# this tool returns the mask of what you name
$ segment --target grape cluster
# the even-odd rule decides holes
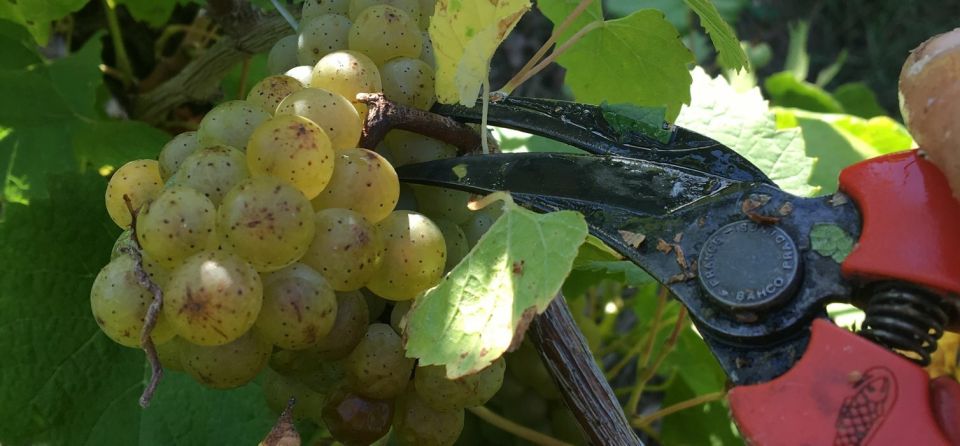
[[[109,182],[105,198],[108,214],[125,232],[118,238],[111,262],[102,269],[91,290],[91,306],[97,322],[107,336],[126,347],[137,347],[152,296],[137,280],[142,271],[164,291],[164,306],[151,336],[165,369],[184,371],[206,387],[226,389],[244,385],[263,373],[267,403],[279,411],[290,397],[297,397],[295,417],[324,426],[337,440],[349,445],[371,444],[391,430],[398,444],[453,445],[463,428],[465,408],[486,403],[500,388],[505,368],[503,359],[476,374],[449,381],[442,367],[419,367],[403,351],[403,317],[416,297],[434,285],[461,260],[497,216],[495,211],[470,212],[467,194],[437,188],[401,186],[393,166],[454,156],[455,148],[418,134],[393,130],[379,147],[358,148],[367,107],[355,99],[358,93],[382,92],[392,101],[427,109],[435,102],[432,51],[426,26],[433,11],[433,0],[307,0],[303,6],[300,33],[283,38],[269,51],[268,64],[273,73],[256,84],[245,99],[220,103],[204,117],[196,131],[182,132],[165,145],[156,160],[134,160],[118,168]],[[143,257],[140,268],[134,258],[137,252]]]

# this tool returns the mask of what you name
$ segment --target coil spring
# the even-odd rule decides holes
[[[937,349],[937,340],[942,336],[949,317],[942,305],[940,297],[928,291],[900,284],[893,284],[874,288],[865,307],[865,318],[860,333],[863,337],[893,350],[922,366],[927,366],[930,362],[932,353]]]

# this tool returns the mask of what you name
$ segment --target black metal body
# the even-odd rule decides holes
[[[757,168],[721,143],[676,127],[672,139],[667,145],[635,135],[615,135],[595,106],[534,99],[509,99],[491,106],[487,123],[543,135],[570,144],[595,155],[553,154],[502,154],[453,158],[398,168],[400,180],[482,193],[507,189],[516,201],[541,212],[568,209],[583,213],[592,233],[668,287],[689,310],[692,319],[734,384],[746,384],[770,380],[788,370],[802,354],[809,337],[807,329],[811,318],[825,316],[825,303],[848,300],[853,289],[841,276],[839,263],[812,250],[809,234],[815,223],[833,223],[857,239],[861,228],[858,210],[849,200],[797,197],[780,190]],[[442,105],[433,111],[466,121],[479,121],[479,110]],[[712,286],[699,276],[699,263],[712,262],[708,269],[715,282],[722,279],[725,286]],[[646,236],[640,246],[634,246],[623,237],[627,234]],[[768,266],[773,261],[783,263],[782,269]]]

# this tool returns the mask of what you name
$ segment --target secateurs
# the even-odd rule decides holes
[[[752,444],[960,444],[960,385],[950,380],[930,380],[919,364],[927,363],[943,330],[960,327],[960,232],[953,226],[960,221],[960,204],[952,198],[945,177],[915,150],[869,160],[845,169],[839,179],[841,193],[817,198],[798,197],[785,192],[746,159],[716,141],[678,127],[665,127],[665,138],[640,130],[613,126],[598,106],[542,99],[510,98],[489,105],[488,124],[537,134],[583,149],[587,154],[549,153],[497,154],[446,159],[398,168],[403,181],[453,188],[478,193],[507,189],[516,201],[539,211],[576,210],[585,216],[592,234],[632,261],[665,286],[687,307],[693,321],[734,385],[729,395],[732,412],[745,438]],[[867,317],[858,335],[835,326],[826,317],[825,304],[850,301],[864,309]],[[433,111],[464,122],[480,122],[480,109],[440,105]],[[833,236],[856,241],[846,258],[822,245]]]

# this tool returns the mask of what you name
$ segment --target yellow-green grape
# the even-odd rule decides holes
[[[200,122],[198,130],[198,140],[203,147],[224,145],[243,150],[246,146],[248,139],[256,127],[265,120],[269,118],[271,114],[259,106],[242,100],[234,100],[221,103],[208,112]]]
[[[307,65],[303,65],[301,66],[296,66],[284,72],[284,75],[291,77],[297,80],[306,87],[310,87],[312,80],[314,67]]]
[[[425,62],[419,59],[410,57],[397,57],[386,62],[380,68],[383,90],[386,97],[396,102],[426,110],[433,106],[436,100],[434,92],[434,84],[435,74],[433,68]]]
[[[444,272],[448,272],[454,268],[470,251],[470,245],[468,240],[462,229],[454,223],[445,219],[434,219],[434,221],[440,229],[443,235],[446,244],[447,256]]]
[[[414,385],[416,391],[423,400],[432,407],[438,410],[452,410],[483,405],[495,395],[503,383],[506,361],[501,357],[488,367],[478,372],[452,380],[446,377],[446,371],[444,366],[428,366],[418,367],[415,372]]]
[[[266,77],[256,84],[247,95],[246,101],[260,106],[265,110],[273,114],[282,100],[291,94],[304,88],[303,84],[298,80],[289,76],[280,74]]]
[[[356,147],[362,132],[362,119],[349,100],[337,93],[318,88],[308,88],[292,94],[279,104],[277,111],[278,115],[294,114],[309,119],[319,126],[329,138],[334,150],[341,150]]]
[[[397,333],[402,335],[404,330],[404,324],[403,319],[409,311],[412,305],[412,301],[404,301],[402,302],[397,302],[391,311],[390,320],[390,325]]]
[[[337,301],[333,290],[326,279],[313,269],[301,263],[296,263],[281,270],[263,275],[263,304],[255,326],[259,334],[266,340],[278,347],[289,350],[300,350],[314,345],[330,333],[336,319]]]
[[[501,204],[495,203],[480,210],[473,212],[471,216],[465,223],[461,225],[468,242],[471,247],[475,245],[479,240],[490,228],[500,216],[503,213]]]
[[[186,258],[206,248],[213,234],[216,221],[216,208],[210,200],[198,191],[185,186],[174,185],[164,190],[154,201],[146,204],[140,212],[137,222],[137,236],[143,250],[167,268],[175,267]]]
[[[367,302],[359,292],[349,292],[345,293],[337,293],[337,315],[330,335],[324,338],[316,345],[307,350],[307,354],[314,355],[321,360],[335,360],[344,358],[353,350],[363,337],[367,330],[370,320]]]
[[[312,200],[313,207],[318,210],[329,208],[344,208],[353,210],[359,213],[372,223],[378,222],[386,217],[394,209],[399,197],[399,181],[395,170],[385,159],[375,152],[365,149],[355,148],[337,152],[335,159],[334,174],[325,190]]]
[[[314,235],[313,212],[309,202],[299,190],[276,178],[263,176],[242,181],[225,196],[218,213],[218,233],[229,248],[252,264],[258,271],[265,272],[278,270],[297,261],[307,249]]]
[[[294,67],[298,65],[297,56],[297,50],[298,36],[294,34],[283,37],[278,40],[271,48],[267,57],[267,68],[269,73],[274,74],[282,74]]]
[[[184,371],[182,360],[182,352],[185,347],[186,342],[181,337],[176,336],[171,339],[161,344],[156,344],[155,346],[159,360],[165,371],[169,370],[178,371]]]
[[[246,156],[248,166],[252,177],[272,176],[286,181],[294,186],[309,199],[318,195],[330,181],[334,167],[334,151],[325,132],[310,120],[296,115],[279,114],[260,125],[254,132],[249,141]]]
[[[420,14],[412,15],[396,7],[381,4],[366,8],[355,18],[349,34],[349,46],[351,50],[363,52],[373,60],[378,66],[395,57],[419,57],[422,50],[422,39],[417,21]]]
[[[457,153],[456,147],[417,133],[394,129],[387,133],[385,140],[393,157],[392,161],[395,166],[399,166],[435,160],[455,157]]]
[[[451,446],[455,444],[460,435],[464,425],[464,409],[440,410],[432,407],[419,397],[417,393],[409,390],[396,399],[393,423],[393,437],[399,446]]]
[[[345,16],[338,14],[323,14],[301,21],[301,29],[298,40],[298,47],[297,54],[299,65],[314,65],[323,57],[332,52],[347,49],[348,35],[353,22]]]
[[[415,195],[421,212],[434,218],[443,218],[451,221],[457,224],[462,224],[469,220],[473,213],[467,206],[471,199],[471,194],[456,190],[438,187],[415,185],[411,185]]]
[[[379,268],[383,249],[383,241],[373,225],[360,214],[349,209],[331,208],[318,211],[314,218],[316,229],[313,241],[300,261],[315,269],[328,278],[333,289],[340,291],[350,291],[359,289],[369,281]]]
[[[260,338],[251,331],[238,338],[224,345],[206,346],[187,343],[181,354],[184,370],[198,382],[208,387],[219,389],[227,389],[239,387],[253,380],[267,365],[272,349],[271,344]]]
[[[348,386],[353,391],[364,396],[384,400],[393,398],[401,394],[407,386],[414,364],[414,360],[405,356],[401,338],[389,325],[378,323],[370,325],[360,342],[344,361],[344,367]]]
[[[225,251],[203,251],[188,258],[173,272],[164,290],[164,314],[182,338],[194,344],[210,346],[226,344],[240,337],[250,329],[256,320],[262,304],[262,285],[260,277],[251,265],[236,255]]]
[[[163,147],[158,157],[159,169],[162,180],[168,180],[177,170],[183,161],[185,159],[201,147],[197,137],[197,132],[193,131],[188,131],[177,135],[167,143]]]
[[[436,224],[423,215],[408,211],[395,211],[377,225],[385,243],[384,256],[380,271],[367,285],[368,289],[383,298],[398,301],[409,300],[436,284],[442,276],[446,261],[446,248],[442,233]]]
[[[225,146],[213,146],[199,150],[184,160],[180,167],[168,183],[179,185],[188,186],[204,194],[214,205],[219,206],[224,196],[237,184],[250,176],[247,166],[246,155],[242,152],[234,148]]]
[[[141,333],[149,306],[153,301],[154,297],[151,292],[141,286],[136,278],[135,261],[131,256],[122,255],[118,257],[103,267],[97,276],[91,289],[90,298],[92,312],[97,323],[105,334],[115,342],[128,347],[139,347]],[[161,314],[151,336],[155,343],[162,343],[172,339],[175,334],[173,328]]]
[[[267,405],[272,411],[279,414],[286,408],[289,400],[294,397],[296,402],[293,408],[292,415],[295,420],[320,419],[320,414],[325,403],[325,396],[311,389],[294,378],[284,376],[268,368],[265,372],[262,388]]]
[[[365,10],[370,7],[378,5],[388,5],[404,11],[411,17],[419,18],[421,11],[420,0],[350,0],[349,5],[349,17],[354,20]]]
[[[114,173],[107,185],[105,196],[106,209],[112,220],[121,228],[128,228],[132,221],[130,211],[124,199],[125,194],[129,198],[133,209],[138,210],[145,203],[155,198],[163,188],[163,182],[159,168],[159,163],[155,160],[134,160],[123,165]]]
[[[322,88],[341,95],[348,99],[354,106],[361,116],[366,116],[367,107],[356,100],[357,93],[372,93],[382,91],[382,84],[379,70],[371,58],[361,52],[344,50],[331,53],[325,56],[314,66],[309,86],[315,88]]]
[[[435,10],[436,0],[419,0],[420,11],[419,20],[418,24],[419,24],[420,29],[425,31],[429,29],[429,21]]]
[[[436,65],[433,46],[428,32],[424,30],[421,34],[423,42],[421,53],[419,55],[419,59],[423,61],[432,68],[436,71]]]
[[[301,18],[302,21],[324,14],[333,14],[348,15],[350,0],[306,0],[303,4]]]

